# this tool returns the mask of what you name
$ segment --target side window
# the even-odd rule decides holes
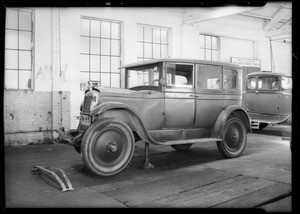
[[[223,89],[236,89],[237,87],[237,72],[235,70],[231,69],[224,68],[223,71]]]
[[[292,78],[288,77],[282,77],[281,85],[283,90],[284,88],[284,90],[287,89],[292,89]]]
[[[200,89],[221,89],[221,76],[222,68],[221,66],[205,65],[197,65],[198,72],[197,75],[197,88]]]
[[[168,86],[177,87],[193,87],[193,65],[189,64],[178,64],[170,63],[166,65],[167,71],[166,76],[167,80],[167,84]]]
[[[256,88],[263,90],[278,90],[279,88],[279,82],[278,77],[258,77],[258,87]]]
[[[246,88],[250,90],[252,90],[256,89],[256,77],[249,77],[247,80],[247,84]]]

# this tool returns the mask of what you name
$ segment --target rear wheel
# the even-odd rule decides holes
[[[177,145],[171,145],[171,147],[178,151],[184,151],[189,149],[192,145],[193,144],[181,144]]]
[[[223,133],[223,140],[219,142],[217,142],[217,146],[221,154],[228,158],[232,158],[240,156],[243,152],[246,146],[247,139],[247,135],[246,128],[244,124],[240,119],[233,117],[229,119],[226,122]]]
[[[109,176],[114,175],[122,171],[127,165],[130,161],[132,157],[134,150],[134,137],[132,132],[130,128],[127,124],[122,121],[118,120],[114,118],[106,118],[101,120],[97,121],[88,128],[82,139],[81,146],[81,150],[83,161],[86,167],[92,172],[98,175],[105,176]]]

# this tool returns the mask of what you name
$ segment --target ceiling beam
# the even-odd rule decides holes
[[[290,10],[291,9],[283,8],[279,10],[272,19],[272,20],[267,23],[267,24],[263,29],[263,31],[267,31],[269,30],[284,17]]]
[[[220,9],[204,12],[205,11],[197,13],[199,14],[199,15],[192,17],[188,17],[184,18],[184,23],[189,24],[200,22],[212,19],[219,18],[226,16],[233,15],[235,14],[253,10],[258,9],[258,7],[243,7],[231,6],[227,6],[229,7],[218,8]]]
[[[269,21],[272,20],[272,17],[268,17],[261,15],[256,14],[244,13],[239,13],[238,15],[246,16],[260,19],[269,20]],[[286,23],[286,21],[282,20],[278,21],[281,23]]]
[[[284,29],[280,29],[272,31],[269,31],[265,32],[265,36],[270,37],[272,37],[282,35],[290,35],[292,34],[291,29],[292,28],[286,28]]]

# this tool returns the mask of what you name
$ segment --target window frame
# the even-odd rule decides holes
[[[143,31],[142,40],[143,41],[139,40],[139,34],[138,36],[139,30],[137,30],[137,54],[137,61],[142,61],[154,59],[158,59],[158,58],[154,58],[153,54],[154,52],[154,45],[159,45],[160,49],[160,56],[159,58],[168,58],[170,55],[170,36],[171,28],[166,27],[149,25],[137,23],[137,29],[140,27],[142,27],[142,33]],[[154,29],[159,29],[160,33],[160,42],[158,43],[153,41],[154,39],[153,33]],[[151,34],[152,34],[151,38],[151,42],[145,41],[145,28],[151,28]],[[145,54],[145,44],[150,44],[151,46],[151,57],[146,57]],[[162,30],[165,30],[167,34],[166,37],[167,41],[166,43],[162,42],[162,38],[161,33]],[[167,55],[166,57],[162,57],[162,46],[165,45],[167,46]],[[139,55],[139,46],[141,42],[142,44],[142,56]]]
[[[246,91],[251,92],[255,91],[260,92],[269,92],[273,93],[273,92],[275,93],[279,91],[283,90],[281,86],[281,81],[282,81],[280,76],[272,75],[264,75],[266,76],[254,75],[256,76],[251,76],[247,77],[246,82],[247,80],[246,85]],[[276,78],[277,78],[278,84],[279,82],[278,89],[266,89],[258,88],[258,79],[261,78],[273,78],[271,77]],[[249,90],[248,85],[247,83],[249,78],[255,78],[256,80],[256,87],[254,89],[250,89]]]
[[[281,84],[280,82],[281,86],[281,90],[292,90],[293,86],[292,84],[293,84],[293,80],[292,77],[288,76],[282,76],[280,80]],[[284,88],[283,85],[284,78],[291,79],[292,83],[291,82],[291,88]]]
[[[129,68],[125,68],[125,89],[130,89],[136,87],[140,87],[138,86],[133,86],[129,87],[129,71],[133,70],[137,70],[136,71],[141,69],[141,70],[146,68],[149,67],[155,67],[155,66],[159,67],[160,71],[159,69],[159,75],[158,80],[159,80],[161,79],[163,75],[163,63],[152,63],[154,64],[149,64],[149,65],[133,67]],[[161,85],[160,81],[159,81],[158,82],[158,87],[161,91]],[[144,77],[144,72],[143,75],[143,81],[145,76]],[[146,86],[144,85],[139,85],[142,86]],[[152,85],[147,85],[150,86]]]
[[[256,91],[263,92],[276,92],[281,90],[281,78],[279,76],[275,76],[269,75],[271,76],[267,75],[269,76],[257,76],[256,81],[257,81],[256,90]],[[266,78],[276,78],[278,83],[278,88],[276,89],[268,89],[258,88],[258,84],[259,78],[265,79]]]
[[[35,46],[35,13],[34,9],[28,8],[6,8],[6,19],[7,17],[7,10],[11,10],[18,11],[18,15],[17,20],[18,18],[18,24],[17,29],[9,28],[7,28],[5,24],[4,30],[5,36],[6,38],[6,31],[8,30],[13,31],[17,31],[17,47],[16,49],[12,48],[6,48],[6,39],[5,37],[4,51],[9,50],[17,51],[17,55],[18,63],[17,68],[14,69],[5,67],[5,56],[4,59],[4,90],[19,91],[19,90],[28,91],[28,90],[33,91],[35,90],[35,70],[34,66]],[[6,72],[6,70],[12,70],[17,71],[18,80],[17,81],[17,88],[6,88],[5,86],[6,82],[5,78]],[[19,12],[22,11],[31,13],[31,17],[30,21],[31,29],[29,30],[24,30],[20,29],[19,24]],[[23,32],[30,32],[31,35],[30,50],[25,49],[21,49],[19,48],[20,38],[19,33],[20,35],[20,31]],[[19,56],[21,51],[31,52],[30,53],[30,58],[31,62],[30,65],[30,69],[20,69],[20,58]],[[20,72],[22,72],[23,71],[30,71],[31,73],[31,77],[30,88],[20,88]],[[28,81],[26,84],[28,85]]]
[[[258,86],[257,81],[257,76],[249,76],[251,77],[247,77],[246,80],[246,91],[255,91],[257,88],[257,84]],[[255,88],[248,88],[248,79],[250,78],[254,78],[255,80]]]
[[[122,64],[122,28],[123,22],[117,20],[97,18],[98,17],[80,16],[80,26],[82,20],[88,20],[88,28],[89,32],[88,35],[84,35],[82,31],[80,31],[80,38],[88,38],[88,53],[84,53],[80,48],[80,56],[88,56],[88,67],[89,67],[88,71],[80,69],[80,75],[83,73],[88,74],[88,78],[91,83],[95,86],[104,86],[101,84],[102,74],[109,74],[109,87],[113,87],[112,84],[112,74],[117,74],[119,77],[118,85],[117,88],[121,88],[122,84],[122,76],[120,68]],[[110,29],[110,33],[109,37],[105,36],[101,34],[102,23],[109,23]],[[102,63],[102,57],[109,57],[109,72],[105,71],[103,72],[101,67]],[[99,67],[97,71],[91,70],[92,63],[91,62],[91,56],[96,56],[99,60]],[[91,34],[92,28],[92,21],[99,22],[99,36],[95,36]],[[91,44],[92,46],[92,39],[96,39],[99,40],[99,53],[92,53]],[[112,24],[119,24],[119,33],[118,38],[112,38]],[[110,53],[108,54],[101,52],[102,47],[104,40],[109,40]],[[119,65],[118,72],[112,71],[112,58],[119,58]],[[112,41],[118,41],[119,45],[118,49],[119,55],[112,54]],[[91,74],[99,75],[99,81],[91,79]],[[80,90],[87,90],[83,89],[82,85],[87,84],[82,82],[80,77]]]
[[[198,63],[196,64],[197,70],[196,74],[197,76],[196,82],[197,81],[198,83],[198,80],[200,72],[199,67],[202,66],[210,66],[219,67],[220,69],[219,73],[220,83],[220,88],[217,89],[203,88],[198,87],[198,85],[195,85],[196,91],[199,93],[221,93],[223,89],[223,66],[221,65],[215,65],[202,63]]]
[[[235,93],[238,92],[239,88],[241,87],[240,84],[239,77],[240,79],[239,74],[239,73],[236,69],[229,67],[225,66],[221,66],[223,67],[222,70],[222,85],[221,89],[227,92]],[[224,71],[225,69],[228,70],[234,71],[236,75],[236,87],[234,88],[224,88]]]
[[[190,88],[190,86],[186,86],[178,85],[179,86],[173,85],[167,85],[165,88],[168,90],[176,89],[185,90],[195,90],[195,69],[196,67],[194,63],[185,63],[175,62],[169,61],[171,62],[164,62],[163,68],[164,76],[167,83],[167,64],[184,65],[191,65],[192,67],[192,76],[191,74],[192,80],[192,84]]]
[[[219,61],[220,57],[220,37],[215,35],[211,35],[200,33],[199,32],[199,36],[204,36],[204,47],[201,47],[200,45],[200,51],[203,50],[204,52],[204,56],[203,60],[218,61]],[[213,49],[212,40],[213,37],[215,37],[217,41],[217,48],[215,49]],[[210,37],[211,41],[211,44],[209,48],[206,47],[206,37]],[[210,54],[211,59],[206,59],[206,54],[207,50],[210,50],[211,52],[211,56]],[[213,59],[213,51],[217,51],[217,59]],[[201,57],[201,52],[200,55]]]

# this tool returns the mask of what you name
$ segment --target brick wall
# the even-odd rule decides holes
[[[12,146],[52,142],[52,126],[54,128],[65,127],[67,131],[70,126],[70,92],[40,92],[29,90],[6,90],[4,93],[4,126],[5,146]],[[53,112],[56,112],[55,117],[53,116]]]

